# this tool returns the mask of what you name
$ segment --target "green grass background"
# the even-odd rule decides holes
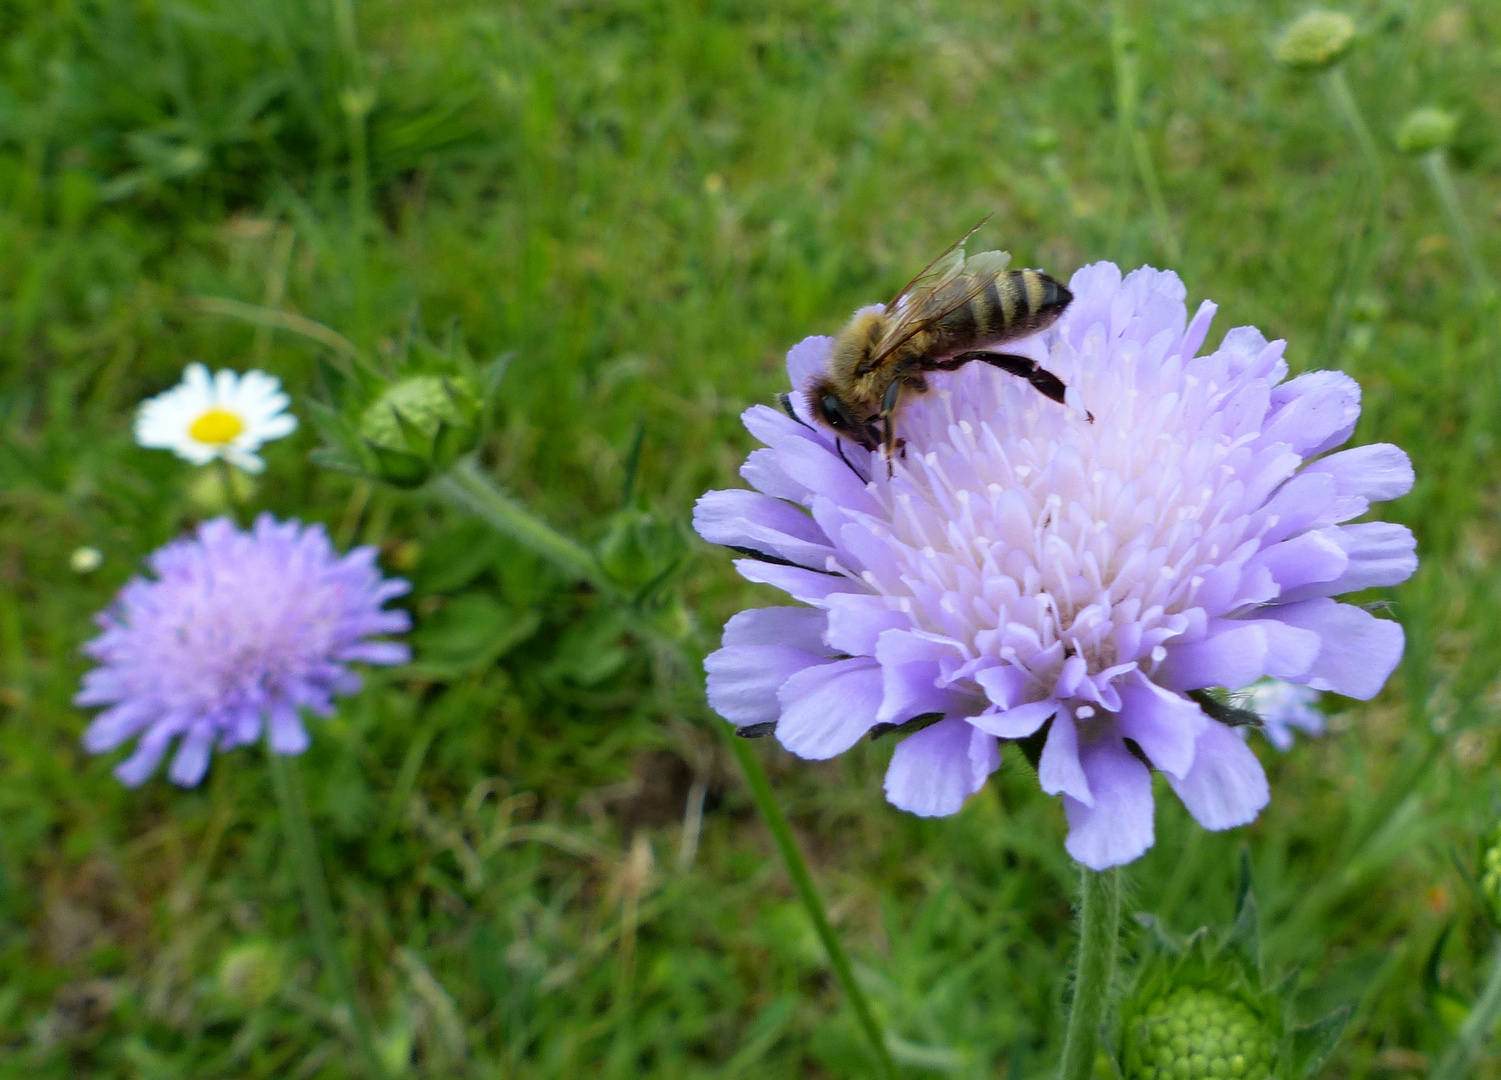
[[[501,483],[562,528],[593,542],[620,508],[631,445],[645,431],[633,501],[683,526],[700,491],[730,484],[749,444],[737,413],[783,388],[782,353],[895,287],[985,212],[997,215],[983,238],[1063,277],[1088,260],[1176,265],[1191,295],[1221,304],[1215,334],[1247,322],[1288,341],[1292,369],[1339,365],[1366,390],[1358,441],[1395,440],[1413,455],[1418,487],[1381,513],[1416,530],[1423,569],[1390,597],[1411,642],[1404,666],[1374,703],[1331,702],[1333,733],[1281,757],[1259,743],[1275,794],[1257,824],[1228,835],[1204,834],[1163,789],[1155,850],[1128,869],[1130,905],[1183,930],[1230,915],[1239,846],[1250,845],[1271,968],[1294,972],[1299,1016],[1355,1008],[1330,1077],[1415,1077],[1461,1021],[1483,975],[1492,934],[1460,871],[1501,811],[1498,759],[1497,311],[1477,300],[1436,197],[1390,136],[1408,108],[1439,103],[1460,115],[1453,171],[1483,259],[1501,269],[1501,8],[1483,3],[1362,2],[1347,77],[1380,145],[1386,181],[1368,274],[1346,289],[1348,256],[1366,218],[1363,160],[1314,80],[1276,67],[1268,46],[1298,7],[1247,0],[1180,0],[1126,9],[1114,55],[1110,11],[1095,3],[653,0],[487,3],[470,0],[14,0],[0,7],[0,1004],[0,1077],[345,1077],[355,1070],[308,947],[263,764],[254,750],[219,756],[202,788],[125,790],[77,744],[87,717],[71,706],[90,620],[150,550],[214,510],[191,466],[131,443],[135,404],[174,383],[186,361],[272,371],[299,397],[312,388],[316,345],[193,311],[195,295],[280,305],[336,328],[374,355],[394,353],[413,325],[438,338],[454,320],[476,358],[513,352],[485,459]],[[872,1074],[864,1046],[723,746],[724,726],[663,682],[659,664],[590,598],[434,500],[369,489],[307,463],[316,434],[305,425],[269,449],[256,505],[328,524],[340,541],[381,544],[387,565],[410,576],[426,677],[381,673],[316,734],[305,764],[347,946],[392,1058],[430,1077],[858,1077]],[[1059,1047],[1073,942],[1062,816],[1018,754],[956,818],[922,822],[885,805],[879,783],[889,746],[865,745],[835,763],[804,764],[763,743],[765,761],[907,1076],[1043,1076]],[[737,581],[724,554],[697,546],[681,591],[707,648],[730,611],[774,597]],[[1169,239],[1118,136],[1117,67],[1138,65],[1141,131],[1160,182]],[[259,942],[278,960],[263,1001],[225,990],[224,956]],[[69,552],[87,543],[106,556],[92,575],[70,571]],[[683,843],[685,806],[705,805],[697,849]]]

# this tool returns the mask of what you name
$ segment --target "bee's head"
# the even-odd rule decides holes
[[[810,385],[807,391],[807,399],[810,410],[815,418],[838,435],[873,451],[880,446],[880,436],[875,426],[844,400],[831,380],[823,378]]]

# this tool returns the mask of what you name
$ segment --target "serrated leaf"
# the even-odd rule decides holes
[[[417,655],[407,670],[413,676],[438,680],[454,679],[489,666],[510,650],[536,633],[541,624],[541,616],[534,610],[518,611],[482,594],[469,594],[457,598],[421,624],[411,637]]]
[[[479,368],[478,374],[484,398],[488,401],[497,390],[511,361],[515,355],[514,351],[507,351],[498,355],[493,359]]]
[[[1151,936],[1155,943],[1170,955],[1176,957],[1182,955],[1187,945],[1187,938],[1170,930],[1162,921],[1152,914],[1143,912],[1135,915],[1136,920]]]
[[[331,447],[319,447],[310,453],[309,458],[315,465],[330,470],[371,479],[369,471],[351,459],[339,449]]]
[[[1427,957],[1423,971],[1423,984],[1428,996],[1432,997],[1442,990],[1439,974],[1443,951],[1453,928],[1453,919],[1445,923]]]
[[[1250,856],[1248,848],[1243,846],[1241,850],[1236,917],[1226,943],[1233,945],[1243,961],[1248,965],[1248,973],[1259,987],[1262,972],[1259,933],[1259,915],[1252,884]]]
[[[1290,1075],[1297,1080],[1308,1080],[1315,1075],[1335,1049],[1348,1023],[1352,1011],[1350,1006],[1344,1006],[1315,1022],[1292,1031],[1291,1046]]]

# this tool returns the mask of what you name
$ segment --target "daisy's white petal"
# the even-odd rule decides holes
[[[214,377],[213,391],[215,403],[222,405],[234,402],[238,383],[238,377],[236,373],[227,369],[222,369]]]
[[[270,400],[277,396],[280,390],[280,380],[259,370],[251,370],[241,376],[237,393],[239,402],[247,407],[259,402]]]
[[[278,392],[264,395],[252,395],[240,394],[233,407],[248,418],[256,421],[271,417],[285,410],[290,403],[290,399],[285,395]]]
[[[205,465],[213,461],[218,456],[218,450],[208,444],[189,439],[185,439],[170,447],[181,457],[196,465]]]
[[[134,426],[134,432],[137,443],[145,447],[156,448],[171,446],[182,437],[184,426],[163,410],[143,409],[137,416]]]
[[[232,447],[225,447],[222,453],[226,460],[236,467],[248,473],[257,475],[263,472],[265,468],[265,463],[258,455]]]
[[[212,400],[213,392],[212,379],[206,367],[202,363],[195,362],[190,364],[185,368],[181,387],[189,391],[198,399],[206,402]]]
[[[296,430],[299,421],[292,414],[282,413],[260,422],[254,429],[258,439],[264,442],[272,441],[283,437]]]

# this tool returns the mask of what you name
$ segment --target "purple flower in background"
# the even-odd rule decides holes
[[[106,752],[139,735],[135,751],[115,769],[127,786],[140,785],[154,772],[173,740],[180,738],[168,775],[178,785],[191,786],[202,780],[215,744],[222,750],[255,742],[268,724],[270,749],[282,754],[301,754],[310,741],[298,714],[303,708],[323,717],[333,713],[333,697],[357,691],[361,680],[348,663],[399,664],[410,658],[406,644],[370,638],[408,630],[411,621],[405,611],[381,609],[384,602],[409,590],[407,582],[380,577],[374,547],[361,547],[339,557],[321,526],[282,521],[262,514],[248,532],[221,518],[200,525],[196,535],[166,544],[147,560],[155,579],[136,577],[126,584],[111,607],[96,618],[105,631],[84,648],[101,665],[87,674],[75,704],[108,707],[94,719],[82,739],[89,752]]]
[[[1267,739],[1279,750],[1285,752],[1294,745],[1294,730],[1300,730],[1309,735],[1323,735],[1326,726],[1324,713],[1316,707],[1321,693],[1308,687],[1273,679],[1263,679],[1250,686],[1239,704],[1260,716]]]
[[[1403,651],[1402,628],[1331,596],[1403,580],[1417,567],[1412,533],[1392,523],[1343,524],[1412,487],[1412,465],[1399,447],[1381,444],[1328,453],[1348,439],[1359,415],[1360,387],[1341,372],[1315,371],[1287,381],[1282,346],[1249,327],[1231,330],[1215,352],[1197,357],[1216,306],[1206,302],[1189,322],[1178,276],[1144,267],[1123,279],[1115,264],[1095,263],[1072,277],[1073,303],[1055,327],[1007,350],[1031,356],[1070,385],[1070,409],[985,364],[930,378],[931,391],[904,404],[898,420],[906,451],[888,480],[884,462],[812,425],[800,392],[822,368],[831,339],[807,338],[787,356],[797,420],[760,405],[744,413],[746,427],[767,446],[750,454],[741,474],[756,490],[711,491],[696,505],[695,526],[704,538],[752,555],[736,563],[743,577],[785,590],[804,606],[747,610],[733,617],[706,665],[711,704],[739,728],[772,726],[783,747],[807,759],[833,758],[867,735],[922,717],[895,749],[884,786],[892,804],[922,816],[953,814],[1000,764],[998,740],[1032,740],[1043,790],[1063,796],[1071,855],[1096,870],[1136,859],[1154,842],[1151,769],[1158,769],[1203,826],[1221,830],[1250,822],[1269,799],[1266,778],[1251,749],[1187,695],[1209,687],[1240,688],[1266,675],[1363,699],[1377,694]]]

